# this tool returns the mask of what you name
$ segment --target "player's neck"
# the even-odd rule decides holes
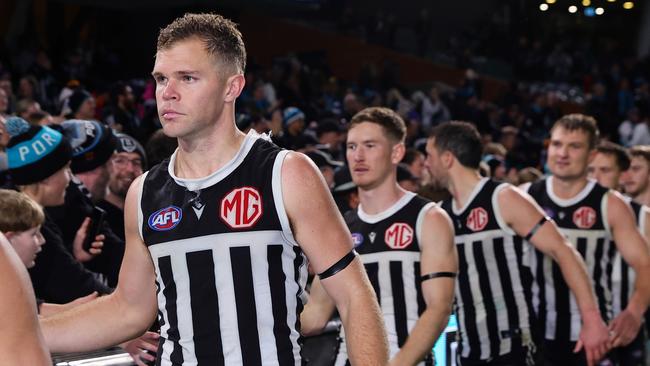
[[[589,181],[585,175],[578,178],[570,179],[560,179],[556,176],[552,176],[551,183],[551,187],[554,195],[561,199],[570,199],[574,197],[580,193],[585,187]]]
[[[112,192],[109,188],[104,198],[104,200],[123,211],[124,209],[124,203],[125,199],[124,197],[120,197]]]
[[[634,197],[633,196],[633,201],[643,205],[650,206],[650,189],[646,189],[638,195]]]
[[[453,197],[457,207],[464,207],[476,187],[482,179],[478,171],[478,170],[463,168],[462,169],[450,170],[450,176],[448,189]]]
[[[176,174],[179,178],[192,179],[203,178],[213,173],[228,163],[240,149],[246,135],[234,127],[234,123],[229,123],[218,123],[209,131],[202,136],[195,136],[187,139],[179,138],[179,146],[177,151],[174,169]]]
[[[358,189],[359,199],[363,212],[371,215],[375,215],[385,211],[394,205],[397,201],[403,197],[406,192],[398,184],[394,176],[393,179],[388,179],[381,184],[375,187],[365,189],[361,188]]]

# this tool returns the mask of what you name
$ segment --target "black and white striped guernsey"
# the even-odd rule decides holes
[[[458,354],[463,358],[470,360],[485,360],[510,353],[516,346],[532,346],[531,324],[532,308],[530,289],[531,276],[528,268],[524,266],[524,259],[529,250],[522,240],[504,221],[501,215],[497,200],[498,193],[510,185],[483,178],[476,186],[464,207],[458,208],[452,198],[443,202],[442,206],[452,219],[455,230],[455,240],[459,261],[459,273],[456,285],[456,313],[458,318],[459,332]]]
[[[611,278],[613,259],[616,250],[612,241],[607,219],[607,198],[608,189],[601,186],[592,180],[572,199],[561,199],[552,192],[552,177],[533,183],[528,188],[528,192],[549,216],[554,219],[561,232],[581,255],[586,263],[587,270],[593,282],[599,308],[601,315],[605,321],[612,319],[612,305]],[[545,339],[565,342],[574,342],[578,340],[581,327],[581,316],[574,296],[570,291],[557,263],[539,251],[534,251],[530,259],[531,270],[535,278],[533,287],[534,305],[538,313]]]
[[[635,272],[623,259],[619,251],[617,250],[614,257],[612,277],[612,308],[614,317],[621,313],[627,306],[630,298],[634,290],[634,286],[636,277]],[[629,203],[634,213],[637,222],[637,226],[642,235],[645,235],[646,208],[638,203],[633,201],[629,197],[625,196],[625,200]]]
[[[246,137],[236,156],[222,168],[207,177],[199,179],[180,179],[173,174],[176,153],[147,173],[141,193],[139,218],[142,237],[150,252],[155,268],[161,334],[157,365],[300,365],[299,328],[299,315],[302,310],[307,273],[305,257],[293,238],[282,199],[281,166],[287,152],[272,144],[267,137],[251,132]]]
[[[379,302],[387,331],[391,358],[395,355],[403,345],[419,317],[426,307],[422,294],[420,279],[420,239],[425,212],[436,204],[409,192],[388,209],[376,215],[370,215],[364,212],[361,206],[345,215],[346,222],[352,234],[355,247],[364,265]],[[348,361],[345,341],[343,339],[335,365],[346,365]],[[428,356],[420,365],[433,365],[432,355]]]

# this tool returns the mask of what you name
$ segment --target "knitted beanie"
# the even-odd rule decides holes
[[[6,148],[9,172],[13,183],[17,185],[26,185],[39,182],[49,177],[61,169],[71,160],[72,150],[68,140],[59,132],[47,126],[32,126],[21,117],[12,117],[6,120],[6,130],[11,137]]]
[[[76,120],[67,120],[61,125],[67,138],[68,138],[73,149],[73,154],[71,166],[72,172],[76,174],[90,171],[106,163],[111,157],[114,152],[117,145],[117,140],[111,128],[96,121]]]

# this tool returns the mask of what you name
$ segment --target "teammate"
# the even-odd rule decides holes
[[[300,365],[298,316],[302,310],[307,258],[336,304],[346,330],[351,358],[355,364],[383,365],[388,357],[382,320],[368,280],[361,263],[352,250],[352,240],[316,167],[302,154],[281,150],[254,132],[245,135],[235,128],[234,105],[244,85],[245,51],[241,35],[232,22],[217,14],[185,14],[160,31],[153,73],[158,110],[165,134],[177,138],[179,146],[175,153],[132,184],[125,202],[126,249],[118,286],[113,294],[44,322],[44,334],[53,351],[84,351],[117,343],[144,332],[158,312],[161,330],[158,364],[163,365],[203,364],[214,365]]]
[[[363,109],[351,119],[347,136],[347,158],[352,178],[358,189],[360,204],[358,208],[347,213],[345,219],[378,298],[387,328],[392,365],[433,365],[431,350],[434,342],[446,326],[453,302],[454,285],[457,268],[457,257],[453,241],[453,229],[447,215],[433,203],[401,188],[397,181],[397,167],[405,152],[404,140],[406,128],[402,118],[390,109],[377,107]],[[311,297],[301,317],[304,333],[310,334],[324,328],[334,309],[334,305],[323,292],[317,280],[312,287]],[[343,341],[335,365],[349,364],[347,352],[348,345]]]
[[[552,175],[527,187],[529,193],[551,218],[556,221],[562,233],[580,253],[584,260],[595,288],[600,314],[608,322],[614,348],[628,344],[637,336],[650,296],[650,282],[635,280],[635,291],[630,297],[627,305],[614,319],[612,315],[611,288],[611,266],[616,249],[637,274],[637,278],[648,278],[650,274],[650,259],[647,243],[636,228],[633,212],[620,194],[605,188],[587,178],[587,165],[594,156],[598,133],[595,119],[581,114],[571,114],[560,118],[552,127],[547,163]],[[542,253],[537,252],[532,255],[531,268],[536,278],[533,290],[545,341],[545,362],[549,365],[583,364],[585,357],[572,353],[581,331],[589,322],[580,318],[574,297],[569,294],[566,282],[561,278],[558,266]]]
[[[458,346],[458,357],[460,365],[529,365],[534,363],[536,349],[534,323],[530,291],[530,273],[524,263],[529,247],[523,244],[522,238],[526,238],[538,249],[552,257],[557,263],[578,301],[584,325],[580,334],[581,345],[575,348],[584,346],[590,365],[601,358],[608,349],[607,329],[600,316],[584,264],[578,254],[560,234],[555,225],[528,196],[513,186],[481,177],[478,170],[481,159],[481,138],[475,127],[467,122],[448,122],[435,127],[427,143],[427,168],[438,185],[448,188],[453,197],[443,202],[442,206],[450,216],[454,224],[459,261],[459,274],[456,289],[456,310],[459,324],[460,342]]]
[[[629,169],[625,171],[621,178],[625,192],[637,203],[648,206],[650,205],[650,145],[640,145],[629,148],[630,161],[630,165]]]
[[[616,190],[620,185],[621,177],[624,171],[628,171],[630,164],[630,159],[627,152],[622,146],[609,142],[601,142],[596,148],[597,153],[588,166],[588,177],[595,180],[603,187]],[[625,308],[634,289],[635,273],[622,259],[618,251],[614,255],[612,270],[612,305],[613,315],[617,316]],[[636,366],[645,364],[645,333],[640,330],[633,342],[626,346],[614,349],[618,361],[621,366]],[[637,226],[646,239],[650,237],[650,217],[647,206],[643,206],[633,201],[628,197],[624,197],[632,208],[636,219]]]

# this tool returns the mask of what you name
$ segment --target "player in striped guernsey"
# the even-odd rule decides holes
[[[345,219],[375,291],[386,323],[390,348],[390,365],[433,365],[431,350],[434,342],[446,326],[453,300],[454,279],[457,271],[457,257],[453,242],[453,231],[450,220],[444,212],[433,203],[403,189],[398,185],[396,169],[405,152],[404,140],[406,128],[402,118],[390,109],[374,107],[361,110],[350,121],[346,145],[346,152],[352,178],[358,189],[360,204],[358,208],[346,214]],[[304,332],[313,333],[322,329],[334,310],[333,304],[323,292],[321,285],[317,282],[312,286],[311,297],[301,318]],[[335,365],[349,365],[346,341],[340,347]]]
[[[637,273],[637,279],[650,277],[650,257],[646,241],[636,228],[633,212],[619,193],[610,191],[587,178],[588,162],[594,157],[598,131],[595,120],[591,117],[580,114],[572,114],[560,118],[552,128],[547,163],[552,175],[527,187],[528,191],[547,214],[555,219],[562,232],[583,257],[594,285],[600,314],[609,324],[613,347],[629,344],[637,336],[650,296],[650,282],[636,280],[634,293],[630,296],[627,307],[613,319],[612,314],[611,273],[613,255],[617,249],[623,258]],[[580,318],[574,297],[569,294],[566,283],[560,275],[558,267],[540,252],[531,254],[531,269],[536,277],[533,290],[545,341],[545,358],[548,365],[583,364],[584,357],[573,352],[581,330],[588,323]]]
[[[600,143],[596,149],[597,153],[588,166],[588,177],[595,180],[604,187],[615,190],[619,190],[622,173],[628,170],[630,165],[630,159],[626,150],[620,145],[605,141]],[[627,305],[628,301],[634,290],[635,272],[623,260],[618,250],[614,256],[612,270],[612,308],[614,317],[620,314]],[[645,364],[645,332],[640,330],[633,342],[626,346],[619,347],[613,350],[615,357],[621,366],[637,366]],[[626,200],[631,206],[635,216],[637,226],[646,239],[650,238],[650,222],[650,217],[647,213],[648,207],[635,202],[626,196]]]
[[[442,205],[452,219],[456,233],[455,239],[459,258],[459,273],[456,289],[456,309],[459,325],[458,361],[462,365],[529,365],[535,363],[534,315],[529,291],[531,275],[524,263],[529,247],[523,244],[522,236],[527,238],[536,248],[553,257],[557,262],[572,291],[576,294],[585,323],[580,338],[592,364],[606,353],[608,346],[607,328],[600,317],[584,264],[579,255],[562,236],[553,222],[549,220],[528,195],[506,183],[500,183],[480,176],[479,169],[481,158],[481,138],[475,127],[470,123],[453,121],[441,124],[435,128],[427,142],[427,166],[437,184],[448,188],[453,198],[444,201]]]
[[[45,336],[53,351],[83,351],[111,345],[143,332],[158,313],[161,329],[158,365],[300,365],[299,315],[302,310],[307,258],[336,304],[347,332],[351,358],[358,364],[384,365],[388,354],[383,324],[371,287],[361,263],[353,251],[351,237],[317,168],[304,155],[280,149],[256,133],[243,134],[235,125],[235,102],[244,87],[245,50],[241,35],[232,22],[215,14],[187,14],[161,30],[153,72],[158,110],[165,134],[178,139],[179,146],[174,154],[132,183],[125,202],[126,249],[118,286],[114,293],[74,312],[44,323]]]

